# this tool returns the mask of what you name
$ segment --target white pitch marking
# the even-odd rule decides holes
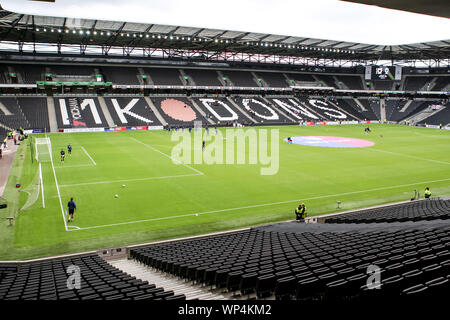
[[[131,139],[161,154],[165,156],[171,160],[180,164],[186,167],[187,167],[201,175],[204,175],[204,173],[186,164],[184,164],[178,160],[174,159],[172,159],[172,157],[149,145],[141,141],[131,137],[130,139]]]
[[[45,207],[45,202],[44,191],[44,187],[42,175],[42,170],[41,163],[39,163],[40,180],[41,189],[42,199],[42,203],[44,209]]]
[[[95,166],[96,164],[96,163],[89,154],[83,146],[81,146],[82,149],[90,159]]]
[[[450,162],[443,161],[430,159],[426,158],[409,155],[400,153],[383,150],[370,148],[365,149],[368,150],[374,151],[387,153],[397,155],[411,158],[421,160],[438,163],[450,165]]]
[[[95,165],[91,164],[82,164],[78,165],[74,165],[60,166],[56,166],[54,167],[58,169],[61,168],[67,168],[82,167],[92,167]]]
[[[67,187],[82,186],[86,185],[105,184],[113,183],[126,182],[138,181],[155,180],[164,179],[181,177],[198,176],[202,174],[186,174],[184,175],[163,176],[155,177],[142,178],[130,179],[116,180],[106,181],[90,182],[75,184],[71,184],[61,185],[61,187]]]
[[[191,216],[215,213],[219,213],[223,212],[254,208],[296,202],[308,200],[312,200],[339,196],[343,196],[361,193],[392,189],[409,186],[439,182],[450,181],[450,177],[446,179],[435,180],[429,181],[424,181],[415,183],[398,185],[394,186],[377,188],[343,193],[337,194],[320,196],[300,199],[283,201],[277,202],[246,206],[242,207],[230,208],[204,212],[172,216],[157,218],[126,222],[112,224],[93,226],[76,229],[78,230],[83,230],[116,226],[130,224],[155,221],[162,220],[173,219]],[[67,231],[73,231],[72,229]]]
[[[48,147],[50,155],[50,160],[52,167],[53,172],[56,186],[59,200],[60,205],[64,223],[65,227],[65,230],[68,231],[68,229],[63,206],[60,191],[58,183],[52,155],[51,142],[50,138],[47,138],[49,141]]]

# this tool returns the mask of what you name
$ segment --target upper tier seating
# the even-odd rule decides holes
[[[179,85],[179,86],[183,85],[183,84],[180,79],[181,75],[178,69],[170,68],[144,68],[145,74],[149,76],[150,76],[153,81],[154,85]]]
[[[314,75],[319,81],[322,85],[322,86],[329,87],[336,87],[335,81],[333,77],[334,76],[329,75],[325,75],[319,74],[321,75]]]
[[[50,67],[49,65],[52,74],[54,75],[75,76],[90,76],[95,75],[94,67],[83,65],[51,65]]]
[[[448,90],[448,86],[450,85],[450,76],[439,76],[436,81],[434,86],[433,86],[431,90],[433,91],[437,91],[444,90],[446,87]]]
[[[102,73],[104,82],[111,82],[115,84],[122,84],[139,85],[140,83],[138,79],[139,76],[137,68],[129,67],[101,67],[100,72]]]
[[[364,90],[362,81],[360,76],[337,76],[338,80],[343,82],[350,90]]]
[[[373,86],[375,90],[388,90],[388,91],[392,90],[393,86],[393,82],[392,81],[384,80],[376,80],[374,81],[373,82]]]
[[[374,290],[378,294],[391,297],[412,294],[414,290],[410,288],[420,285],[428,294],[441,294],[449,289],[450,263],[449,241],[450,237],[450,227],[444,227],[422,230],[405,229],[396,231],[346,232],[295,232],[266,230],[262,227],[246,231],[198,239],[173,242],[132,249],[129,256],[145,265],[188,281],[246,295],[254,292],[259,300],[272,296],[280,300],[290,299],[307,300],[311,299],[342,300],[371,297],[366,284],[368,266],[375,265],[381,268],[381,276],[384,280],[380,290]],[[394,276],[398,281],[395,286],[390,284]]]
[[[157,300],[174,297],[173,291],[166,291],[162,288],[158,288],[153,284],[132,277],[109,264],[96,255],[88,255],[47,261],[21,265],[18,272],[8,272],[0,282],[0,300]],[[67,285],[69,275],[67,267],[72,266],[79,267],[81,279],[81,289],[69,289]],[[184,295],[178,298],[183,299]]]
[[[197,86],[222,86],[221,82],[218,79],[218,73],[214,70],[210,70],[190,69],[186,69],[183,71],[187,74],[185,75],[192,77],[194,81]]]
[[[45,70],[43,66],[39,65],[21,65],[17,64],[12,66],[15,72],[21,75],[22,77],[23,83],[28,84],[34,84],[38,81],[42,81],[45,80],[44,73],[45,75]]]
[[[445,219],[450,219],[450,200],[423,200],[409,203],[386,207],[364,210],[326,219],[326,223],[370,223],[393,222],[416,221],[422,220]]]
[[[253,78],[252,74],[250,72],[244,71],[231,71],[226,70],[221,72],[235,85],[233,86],[248,87],[258,87],[258,85]]]
[[[407,91],[417,91],[421,90],[424,86],[432,80],[432,77],[423,77],[425,76],[412,77],[410,76],[405,78],[404,90]]]
[[[258,77],[258,78],[262,78],[267,84],[270,87],[289,87],[288,81],[287,80],[282,73],[268,72],[255,72]]]

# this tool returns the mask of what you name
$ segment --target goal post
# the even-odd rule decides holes
[[[35,138],[35,159],[39,162],[50,162],[51,158],[51,143],[49,138]]]

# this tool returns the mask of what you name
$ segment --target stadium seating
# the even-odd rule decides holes
[[[24,128],[24,129],[32,127],[29,122],[28,122],[19,105],[18,99],[14,97],[0,97],[0,103],[2,103],[10,113],[9,115],[0,112],[0,122],[10,128],[15,129]]]
[[[38,65],[30,65],[26,64],[28,65],[13,65],[12,67],[14,71],[22,76],[22,79],[23,83],[28,84],[34,84],[38,81],[42,81],[46,79],[44,78],[45,70],[42,66]]]
[[[413,77],[409,76],[405,78],[404,90],[407,91],[418,91],[422,89],[426,84],[431,82],[432,78],[431,77],[419,76]]]
[[[184,71],[187,76],[193,78],[196,85],[199,86],[220,86],[222,85],[218,79],[218,73],[214,70],[189,69],[185,69]]]
[[[446,105],[444,109],[418,123],[423,123],[435,125],[441,125],[441,123],[444,127],[445,125],[450,123],[450,105]]]
[[[373,82],[373,86],[375,90],[393,90],[393,81],[385,80],[376,80],[374,81]]]
[[[190,126],[194,124],[194,121],[201,121],[204,126],[208,122],[202,115],[192,104],[187,98],[177,97],[153,97],[151,99],[154,105],[168,124],[178,126]]]
[[[143,126],[147,125],[154,126],[160,126],[162,125],[152,110],[143,97],[105,97],[104,100],[115,125],[120,126]]]
[[[98,99],[94,96],[79,97],[75,96],[70,97],[66,96],[62,96],[60,97],[54,97],[54,102],[58,127],[59,128],[86,127],[107,127],[107,123],[102,112]]]
[[[437,80],[431,90],[434,91],[438,91],[443,90],[447,88],[448,89],[449,84],[450,86],[450,80],[448,76],[439,76],[441,77],[436,77]]]
[[[424,200],[422,201],[415,201],[407,204],[403,204],[375,209],[370,209],[326,219],[326,223],[370,223],[393,222],[416,221],[422,220],[445,219],[450,219],[450,200]]]
[[[154,300],[158,299],[167,300],[175,297],[172,291],[164,291],[164,289],[132,277],[112,266],[96,255],[86,255],[68,258],[58,259],[21,265],[14,271],[18,267],[0,268],[0,300]],[[68,288],[67,284],[69,275],[67,268],[72,265],[79,267],[81,279],[80,288],[76,290]],[[178,296],[177,299],[183,299],[183,296]]]
[[[234,97],[233,100],[244,110],[252,117],[257,121],[261,123],[276,123],[281,124],[292,123],[292,121],[285,117],[272,103],[268,102],[263,99],[259,97]]]
[[[227,71],[222,71],[225,76],[235,85],[233,86],[242,87],[258,87],[258,85],[250,72],[242,71],[233,71],[225,70]]]
[[[31,97],[19,97],[17,99],[20,107],[25,117],[28,121],[30,125],[30,128],[37,129],[44,129],[48,132],[50,127],[49,124],[47,106],[47,102],[45,98]]]
[[[180,241],[132,249],[130,253],[131,258],[150,267],[177,277],[230,292],[239,292],[243,295],[255,295],[259,300],[273,296],[277,299],[322,299],[327,300],[364,298],[376,293],[367,290],[366,283],[368,277],[367,267],[372,264],[382,268],[383,287],[375,294],[398,295],[410,295],[424,290],[430,293],[449,289],[449,263],[450,252],[448,245],[450,230],[447,224],[446,227],[422,230],[414,230],[358,232],[354,231],[342,232],[286,232],[282,229],[275,231],[269,231],[262,228],[201,239]]]
[[[139,76],[137,68],[127,67],[100,67],[100,71],[103,76],[103,82],[111,82],[115,84],[122,84],[139,85],[140,83],[138,79]]]
[[[145,74],[151,78],[155,86],[156,85],[179,85],[179,86],[183,85],[183,84],[180,79],[181,75],[178,69],[166,68],[144,68],[144,70]]]
[[[268,86],[271,87],[287,87],[290,85],[287,80],[283,75],[282,73],[266,72],[255,72],[255,73],[258,77],[258,79],[263,79]]]
[[[337,76],[338,81],[341,81],[348,89],[353,90],[364,90],[363,85],[361,78],[362,77],[356,76]]]

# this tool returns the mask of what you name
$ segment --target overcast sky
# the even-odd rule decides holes
[[[450,19],[429,16],[333,0],[227,0],[223,1],[201,0],[58,0],[54,3],[38,2],[22,0],[1,0],[2,8],[15,12],[53,16],[124,21],[194,27],[274,34],[385,45],[405,44],[450,39]]]

